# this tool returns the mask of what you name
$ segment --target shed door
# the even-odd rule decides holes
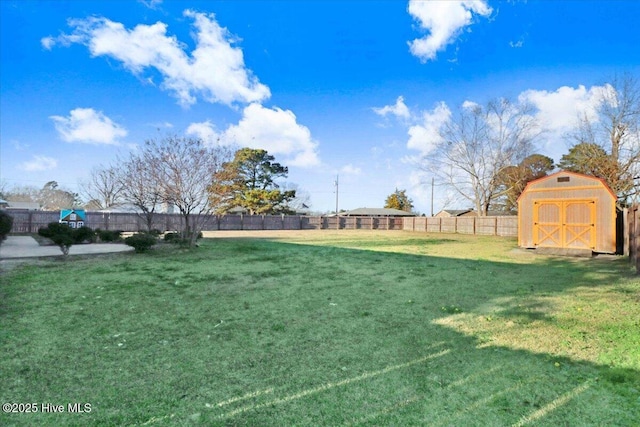
[[[596,232],[595,226],[596,218],[596,205],[595,200],[549,200],[534,202],[534,225],[533,229],[534,245],[540,247],[550,247],[595,250]]]

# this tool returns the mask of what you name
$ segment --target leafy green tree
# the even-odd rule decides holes
[[[522,160],[518,165],[510,166],[502,169],[498,174],[496,179],[502,192],[503,200],[502,204],[496,203],[496,205],[506,212],[513,212],[517,210],[517,200],[527,184],[529,182],[545,176],[554,169],[554,160],[548,157],[540,154],[533,154]]]
[[[296,196],[296,190],[290,190],[282,191],[276,182],[277,178],[285,178],[288,173],[288,168],[274,161],[275,157],[271,155],[265,150],[259,149],[244,148],[236,151],[233,161],[223,164],[222,170],[214,175],[214,179],[209,189],[210,198],[213,204],[219,206],[219,212],[225,212],[234,207],[243,207],[251,214],[266,214],[291,213],[289,204]]]
[[[634,184],[631,176],[627,174],[620,174],[620,166],[613,156],[609,155],[599,144],[587,142],[582,142],[570,148],[569,152],[562,157],[559,163],[559,167],[565,170],[593,176],[601,178],[608,184],[611,189],[619,195]]]
[[[406,194],[406,190],[398,190],[397,187],[394,192],[386,198],[384,207],[386,208],[402,210],[402,211],[411,212],[413,208],[413,202]]]

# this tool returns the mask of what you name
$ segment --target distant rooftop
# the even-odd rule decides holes
[[[340,213],[341,216],[379,216],[383,217],[410,216],[416,216],[415,213],[408,212],[396,209],[382,208],[359,208],[349,211]]]

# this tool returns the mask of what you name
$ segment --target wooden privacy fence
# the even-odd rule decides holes
[[[226,230],[302,230],[306,229],[389,230],[398,230],[507,236],[517,236],[517,217],[458,217],[448,218],[426,217],[370,217],[271,215],[224,215],[198,218],[203,221],[203,231]],[[133,232],[146,229],[146,222],[144,218],[134,213],[109,213],[88,211],[86,215],[86,226],[97,229]],[[40,227],[59,220],[59,211],[29,211],[9,210],[14,219],[12,233],[36,233]],[[153,228],[163,231],[181,230],[182,217],[178,214],[157,213],[153,219]]]
[[[636,204],[627,210],[627,215],[628,239],[629,243],[628,248],[631,264],[635,266],[637,274],[640,274],[640,204]]]
[[[355,229],[382,230],[403,230],[403,218],[391,217],[345,217],[323,216],[277,215],[226,215],[216,216],[197,217],[197,221],[203,221],[203,231],[228,230],[293,230],[316,229]],[[86,220],[85,225],[93,229],[114,230],[133,232],[146,229],[146,222],[143,217],[134,213],[120,213],[86,212]],[[9,210],[8,212],[14,219],[12,233],[37,233],[38,229],[59,220],[60,214],[56,211],[33,211]],[[183,218],[178,214],[156,213],[153,218],[153,228],[163,232],[182,229]]]
[[[517,216],[495,216],[479,217],[468,216],[464,217],[404,217],[403,230],[445,233],[455,233],[481,235],[492,235],[512,237],[518,237],[518,220]]]

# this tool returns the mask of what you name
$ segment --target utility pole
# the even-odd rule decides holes
[[[339,212],[338,210],[339,192],[339,175],[336,175],[335,185],[336,201],[336,209],[335,207],[336,216],[337,216]]]
[[[435,216],[434,215],[434,208],[433,210],[434,202],[434,177],[432,177],[431,186],[431,217]]]

